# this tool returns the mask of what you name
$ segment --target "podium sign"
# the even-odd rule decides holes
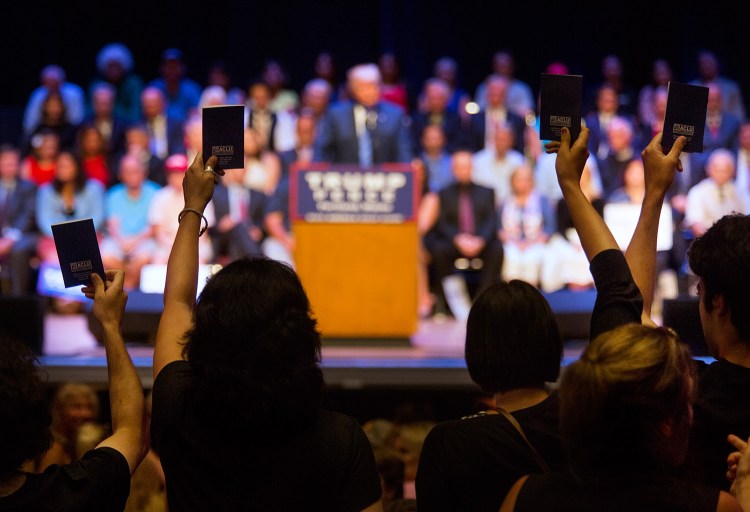
[[[324,337],[335,338],[408,338],[416,331],[417,321],[416,283],[419,241],[415,219],[419,200],[421,179],[409,165],[388,164],[365,169],[349,165],[312,164],[292,170],[290,178],[290,217],[296,242],[295,266],[307,292]]]

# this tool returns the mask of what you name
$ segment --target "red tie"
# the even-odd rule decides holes
[[[459,194],[459,230],[461,233],[474,234],[474,218],[472,202],[469,188],[465,187],[461,187]]]

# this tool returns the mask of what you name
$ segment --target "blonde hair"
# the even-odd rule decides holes
[[[64,412],[73,400],[80,397],[86,398],[92,405],[93,415],[98,418],[100,404],[96,393],[90,385],[77,383],[66,383],[59,388],[56,392],[52,406],[52,429],[57,430],[62,424]]]
[[[670,329],[628,324],[602,334],[589,344],[578,361],[571,364],[564,372],[560,388],[560,421],[563,440],[574,470],[585,472],[597,471],[607,467],[639,467],[670,466],[680,462],[675,459],[677,453],[684,450],[691,421],[691,403],[695,370],[689,349],[679,341],[675,332]],[[665,421],[674,427],[670,436],[661,431]]]

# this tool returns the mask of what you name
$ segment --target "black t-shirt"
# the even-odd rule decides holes
[[[560,512],[598,512],[602,511],[615,512],[648,512],[652,511],[715,512],[718,502],[719,490],[697,485],[660,474],[636,474],[600,476],[596,481],[588,480],[582,482],[567,473],[533,474],[526,480],[517,497],[515,508],[516,512],[535,512],[549,510]]]
[[[188,396],[194,376],[189,362],[177,361],[164,367],[154,383],[153,394],[152,441],[160,457],[165,472],[170,512],[191,511],[235,511],[240,510],[281,511],[304,510],[359,511],[376,502],[381,496],[380,481],[371,447],[363,431],[353,418],[321,409],[313,423],[294,435],[286,436],[251,434],[238,425],[221,425],[196,413]]]
[[[729,484],[725,477],[727,456],[735,450],[727,441],[727,436],[732,433],[745,440],[750,436],[750,369],[729,362],[722,359],[708,365],[702,363],[699,367],[699,375],[696,401],[694,407],[694,420],[687,460],[688,476],[706,484],[728,491]]]
[[[7,497],[0,497],[0,512],[67,512],[79,511],[102,512],[122,512],[130,492],[130,471],[127,461],[122,454],[111,448],[99,448],[88,452],[78,461],[65,465],[52,465],[40,474],[27,474],[25,483],[19,490]]]
[[[522,475],[542,471],[520,435],[504,416],[497,414],[481,414],[437,424],[427,436],[421,452],[416,482],[419,511],[497,511],[511,486]],[[528,439],[549,466],[555,469],[562,469],[563,463],[558,425],[559,405],[557,394],[553,393],[542,402],[526,409],[514,411],[513,415],[522,427]]]
[[[591,341],[601,334],[622,325],[630,323],[641,323],[641,316],[643,305],[642,296],[634,281],[624,255],[619,249],[609,249],[601,252],[595,256],[591,262],[590,268],[597,291],[597,296],[591,319],[590,336]]]

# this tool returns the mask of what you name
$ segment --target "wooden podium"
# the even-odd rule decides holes
[[[418,236],[415,218],[420,189],[420,180],[409,165],[383,165],[364,170],[354,166],[314,164],[293,170],[290,177],[290,216],[296,242],[295,261],[296,269],[309,296],[313,310],[324,338],[368,339],[409,338],[417,329],[417,288]]]

